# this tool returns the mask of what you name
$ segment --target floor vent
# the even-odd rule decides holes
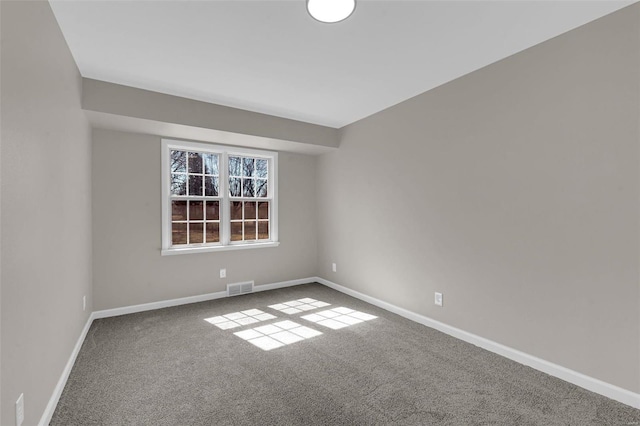
[[[249,282],[230,284],[227,285],[227,296],[234,296],[244,294],[252,293],[253,291],[254,281]]]

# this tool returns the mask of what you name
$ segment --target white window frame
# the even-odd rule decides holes
[[[168,139],[162,139],[161,147],[162,195],[162,255],[171,255],[260,248],[275,247],[279,246],[278,235],[278,153],[276,152],[211,144]],[[172,237],[171,222],[171,182],[170,150],[180,150],[211,153],[219,155],[219,166],[220,230],[220,243],[206,243],[201,245],[172,247],[171,242]],[[230,197],[229,188],[228,156],[240,156],[269,159],[268,191],[270,206],[269,218],[270,222],[270,239],[266,241],[231,241],[230,201],[244,201],[249,199],[242,197]],[[252,198],[251,201],[260,201],[260,198]]]

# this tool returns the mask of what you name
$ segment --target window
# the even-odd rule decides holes
[[[171,140],[162,140],[162,195],[163,199],[162,218],[162,255],[183,253],[277,246],[277,153]]]

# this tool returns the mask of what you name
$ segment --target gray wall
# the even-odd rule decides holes
[[[25,426],[38,423],[91,310],[91,217],[90,128],[80,108],[81,78],[47,2],[19,2],[1,1],[1,27],[2,47],[1,82],[2,90],[1,203],[2,207],[1,264],[2,297],[1,326],[2,425],[14,425],[15,402],[21,392],[25,395]],[[82,295],[88,295],[87,312],[82,310]]]
[[[635,5],[492,65],[344,128],[339,151],[321,156],[318,167],[319,273],[323,278],[632,391],[640,392],[639,222],[639,39],[640,7]],[[444,308],[433,304],[434,291],[444,292]],[[331,262],[337,262],[337,274],[331,271]]]
[[[161,150],[159,137],[106,130],[93,130],[93,238],[93,277],[96,310],[132,305],[226,290],[226,284],[251,280],[257,285],[315,276],[317,259],[315,177],[316,157],[287,153],[279,153],[279,247],[271,248],[170,256],[160,256],[161,238]],[[219,268],[227,268],[227,279],[219,279]]]

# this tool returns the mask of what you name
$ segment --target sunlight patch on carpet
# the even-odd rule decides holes
[[[204,319],[208,322],[223,330],[229,329],[277,318],[276,316],[262,311],[258,309],[252,309]]]
[[[343,328],[366,321],[372,320],[377,318],[376,316],[354,310],[344,307],[339,307],[303,316],[301,318],[312,322],[335,330]]]
[[[286,320],[279,322],[234,333],[235,335],[264,350],[267,351],[317,336],[323,334],[318,331],[291,321]]]
[[[291,301],[270,305],[269,308],[291,315],[323,307],[329,306],[330,304],[322,301],[318,301],[314,299],[310,298],[305,298],[303,299],[293,300]]]
[[[290,320],[286,320],[259,326],[254,325],[257,323],[277,318],[278,317],[255,308],[204,319],[209,323],[223,330],[231,329],[251,325],[252,328],[234,332],[234,335],[266,351],[278,348],[318,336],[324,333]],[[269,308],[291,315],[298,314],[304,314],[300,318],[315,323],[333,330],[337,330],[377,318],[376,316],[344,307],[339,307],[308,313],[308,311],[329,306],[332,304],[310,298],[305,298],[269,305]]]

